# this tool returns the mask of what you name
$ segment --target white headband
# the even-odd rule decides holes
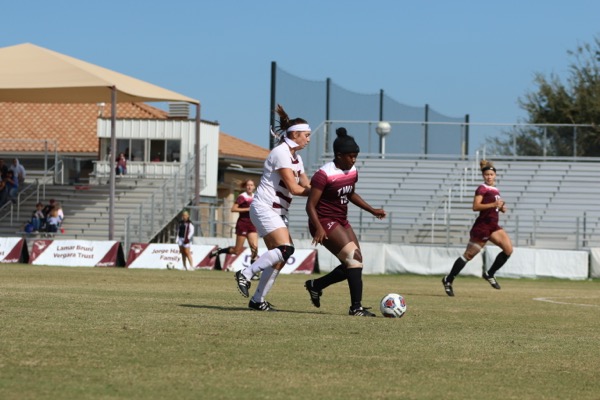
[[[286,131],[286,132],[301,131],[309,131],[310,133],[311,129],[310,126],[307,124],[297,124],[289,127]]]

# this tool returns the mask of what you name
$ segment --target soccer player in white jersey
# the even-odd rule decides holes
[[[362,271],[363,263],[359,242],[352,228],[347,219],[348,209],[348,203],[352,203],[379,219],[385,218],[386,212],[382,209],[374,209],[355,192],[355,184],[358,180],[358,173],[354,165],[359,152],[359,147],[352,136],[347,135],[346,129],[342,127],[336,130],[337,137],[333,144],[334,160],[323,165],[313,176],[311,182],[311,191],[307,202],[306,209],[309,219],[309,228],[313,238],[313,244],[322,244],[342,263],[329,273],[318,279],[306,281],[305,286],[315,307],[320,307],[320,298],[322,290],[333,284],[347,280],[350,292],[351,304],[349,310],[349,315],[374,317],[375,315],[362,305]]]
[[[235,273],[235,277],[238,289],[244,297],[249,297],[250,281],[253,275],[262,272],[256,290],[249,303],[249,308],[261,311],[275,311],[274,307],[265,299],[280,271],[294,251],[294,246],[287,225],[287,215],[293,196],[308,196],[310,189],[310,182],[305,172],[302,160],[298,152],[308,145],[310,139],[311,129],[306,120],[299,118],[290,119],[284,109],[278,104],[276,111],[280,118],[277,130],[280,134],[280,140],[278,145],[272,149],[264,163],[263,173],[253,201],[250,206],[250,217],[259,234],[263,239],[268,250],[256,261],[248,267]]]

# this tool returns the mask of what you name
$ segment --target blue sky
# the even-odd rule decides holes
[[[0,15],[0,47],[28,42],[150,82],[200,100],[203,119],[219,121],[222,131],[264,147],[268,147],[270,65],[273,60],[287,72],[306,79],[322,81],[329,77],[336,84],[356,93],[375,94],[382,88],[387,95],[402,103],[413,106],[429,105],[442,114],[459,118],[469,113],[472,122],[513,123],[526,117],[516,101],[528,91],[535,89],[533,78],[536,72],[566,77],[571,59],[566,52],[591,41],[600,33],[598,0],[492,1],[471,0],[414,2],[395,0],[358,1],[308,0],[299,1],[275,0],[197,0],[159,1],[107,0],[100,2],[75,0],[35,1],[4,1]],[[483,143],[485,137],[471,137],[471,148]]]

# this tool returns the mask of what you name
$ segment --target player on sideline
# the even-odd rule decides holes
[[[254,198],[255,183],[252,179],[248,179],[241,184],[244,191],[237,198],[230,211],[240,213],[236,225],[236,241],[235,246],[231,246],[223,248],[218,248],[209,254],[212,257],[217,257],[215,262],[220,263],[218,256],[220,254],[232,254],[239,255],[243,250],[244,241],[247,241],[251,251],[251,263],[256,262],[258,251],[258,236],[256,228],[252,223],[249,214],[250,206]]]
[[[351,305],[349,309],[349,316],[376,316],[361,304],[363,287],[362,276],[362,256],[357,237],[347,219],[349,201],[379,219],[386,217],[386,212],[382,209],[374,209],[355,192],[355,184],[359,178],[355,165],[356,159],[360,150],[353,137],[348,135],[345,128],[341,127],[336,130],[337,137],[333,143],[334,159],[321,167],[311,179],[311,191],[307,202],[306,209],[309,219],[309,228],[313,239],[312,244],[322,244],[341,261],[340,265],[323,277],[305,282],[305,287],[314,306],[320,308],[320,298],[322,290],[335,283],[347,280],[349,286]]]
[[[185,270],[188,270],[187,263],[189,260],[190,270],[194,270],[194,266],[192,257],[191,252],[191,244],[192,238],[194,234],[194,226],[190,219],[189,212],[185,209],[181,214],[181,219],[178,224],[177,231],[176,243],[178,244],[182,259],[183,266]]]
[[[253,201],[250,206],[250,217],[259,234],[263,239],[268,250],[250,266],[236,272],[235,277],[238,289],[244,297],[249,297],[250,281],[253,275],[262,272],[257,288],[249,303],[249,308],[261,311],[276,311],[265,299],[281,269],[290,256],[294,253],[294,246],[287,225],[287,215],[293,196],[308,196],[310,189],[310,183],[305,173],[302,159],[298,152],[308,145],[310,139],[311,129],[306,120],[299,118],[290,119],[284,109],[278,104],[276,111],[280,118],[277,130],[280,134],[279,144],[272,149],[264,163],[263,173]]]
[[[505,202],[501,199],[499,191],[495,186],[496,170],[491,161],[481,160],[480,166],[484,182],[476,190],[474,197],[472,210],[480,212],[470,232],[470,240],[463,255],[456,260],[449,274],[441,279],[447,296],[454,296],[452,284],[455,278],[469,261],[479,253],[488,240],[501,248],[502,252],[497,256],[489,270],[482,274],[482,278],[488,281],[494,289],[501,289],[495,277],[495,273],[506,263],[513,251],[512,243],[507,233],[498,225],[499,217],[499,212],[505,213],[507,209]]]

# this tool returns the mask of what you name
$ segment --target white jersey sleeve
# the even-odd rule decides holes
[[[275,147],[270,153],[264,163],[263,172],[255,197],[254,202],[259,202],[265,205],[272,207],[277,214],[286,215],[293,197],[283,181],[279,172],[282,169],[291,169],[298,184],[300,176],[304,171],[302,159],[299,154],[292,155],[289,146],[284,142]]]

